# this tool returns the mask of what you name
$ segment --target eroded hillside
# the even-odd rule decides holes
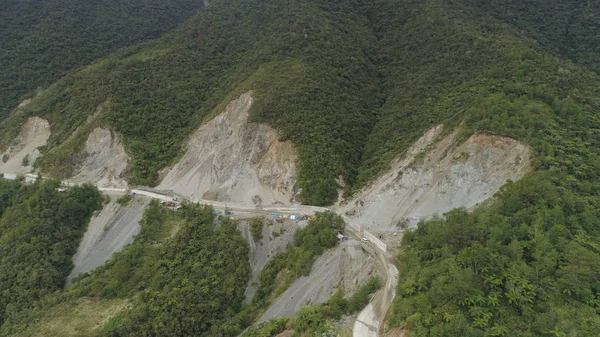
[[[74,176],[69,178],[68,181],[75,184],[90,183],[102,188],[127,188],[128,185],[123,176],[125,171],[128,166],[130,159],[126,152],[120,137],[115,133],[103,128],[95,128],[89,135],[83,150],[79,155],[78,163],[75,163],[73,170]]]
[[[346,296],[353,294],[359,287],[363,285],[372,277],[382,277],[383,271],[377,269],[377,263],[372,256],[366,252],[359,241],[351,239],[343,242],[337,247],[326,252],[315,261],[309,275],[300,277],[284,292],[278,296],[260,318],[257,322],[263,322],[273,318],[284,317],[293,317],[301,309],[307,306],[321,304],[329,300],[338,289],[342,288]]]
[[[18,136],[12,142],[6,151],[2,155],[0,162],[0,173],[28,173],[33,171],[33,164],[41,155],[39,148],[46,145],[48,139],[51,135],[49,122],[39,117],[31,117],[21,127]]]
[[[507,180],[518,181],[531,170],[532,149],[528,146],[511,138],[487,133],[476,133],[463,142],[458,137],[461,131],[460,127],[443,137],[443,124],[429,130],[405,154],[394,161],[391,169],[339,208],[355,223],[365,228],[386,232],[414,226],[419,221],[461,207],[470,208],[493,196]]]
[[[139,223],[151,199],[139,196],[124,205],[115,201],[105,204],[100,212],[92,217],[85,233],[73,258],[73,268],[67,279],[67,284],[69,284],[73,278],[83,273],[87,273],[102,265],[111,258],[113,254],[121,251],[129,244],[133,242],[134,236],[138,234],[141,228]]]
[[[274,299],[272,303],[257,321],[261,322],[278,317],[292,317],[302,308],[310,304],[320,304],[326,302],[342,286],[346,295],[352,294],[370,278],[377,276],[382,277],[383,272],[378,269],[378,265],[369,252],[365,251],[369,247],[364,247],[355,239],[341,241],[339,246],[327,251],[316,259],[308,275],[302,276],[296,280],[282,293]],[[307,226],[307,221],[278,221],[272,218],[260,218],[251,220],[245,220],[241,222],[239,227],[250,248],[250,263],[252,270],[252,275],[246,293],[246,300],[250,302],[255,294],[260,275],[266,264],[278,254],[283,253],[288,245],[293,245],[296,231]],[[250,223],[257,220],[263,222],[262,231],[258,240],[253,237]]]
[[[192,200],[200,199],[248,204],[259,204],[288,203],[292,202],[296,193],[296,153],[291,141],[279,141],[275,130],[267,125],[248,123],[248,113],[253,103],[252,92],[246,92],[228,104],[223,112],[194,132],[187,144],[187,152],[181,159],[165,176],[158,188],[164,190],[171,190]]]
[[[536,14],[541,1],[528,2],[528,22],[554,26],[549,36],[538,42],[517,24],[505,24],[519,19],[518,0],[482,8],[473,1],[424,1],[380,0],[352,2],[319,0],[267,2],[260,0],[220,0],[164,38],[123,50],[67,75],[16,110],[6,123],[0,124],[0,145],[4,151],[17,136],[6,160],[15,170],[28,171],[25,158],[37,147],[42,155],[37,167],[45,174],[114,186],[157,184],[193,200],[212,199],[224,207],[235,203],[255,212],[259,205],[296,202],[297,191],[303,204],[330,205],[345,191],[351,200],[335,208],[358,226],[395,239],[388,244],[392,255],[402,236],[397,303],[391,313],[391,325],[418,337],[428,337],[434,331],[441,336],[533,336],[560,335],[597,337],[599,280],[598,229],[600,77],[585,66],[596,62],[592,39],[589,44],[573,42],[562,30],[582,24],[593,34],[594,6],[561,0],[551,1],[573,9],[567,16],[586,8],[585,20],[553,25]],[[339,222],[325,243],[320,229],[288,252],[278,245],[291,242],[291,234],[269,242],[253,240],[248,253],[236,225],[226,218],[216,221],[210,210],[186,204],[179,213],[155,204],[149,209],[138,240],[90,276],[74,284],[78,295],[93,298],[128,297],[145,286],[145,295],[135,296],[137,307],[94,333],[103,336],[173,335],[234,336],[256,316],[231,317],[251,295],[253,287],[242,293],[261,269],[270,271],[257,288],[258,302],[272,316],[296,311],[303,303],[324,300],[335,286],[364,277],[363,271],[371,269],[364,251],[352,242],[325,253],[323,247],[335,247]],[[100,227],[119,217],[119,207],[111,202],[84,240],[83,256],[101,246],[128,241],[131,234],[107,231],[105,242]],[[25,132],[19,142],[21,126],[30,117],[46,119],[52,131],[44,142]],[[564,53],[547,53],[557,31],[574,63],[564,58]],[[445,217],[425,221],[417,229],[393,235],[421,220],[449,211]],[[22,316],[6,329],[21,329],[31,317]],[[177,310],[196,320],[178,324]],[[43,144],[24,151],[18,144]],[[271,239],[281,228],[263,231]],[[122,220],[130,228],[136,228],[137,221]],[[105,260],[113,251],[101,249]]]

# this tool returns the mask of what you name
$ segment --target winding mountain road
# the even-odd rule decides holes
[[[395,265],[390,262],[390,257],[387,252],[380,250],[374,245],[367,243],[364,249],[381,264],[386,273],[386,284],[373,297],[370,302],[359,314],[353,326],[352,337],[378,337],[387,313],[390,309],[394,298],[398,279],[398,270]],[[272,212],[281,213],[291,213],[301,215],[311,215],[317,212],[332,211],[338,213],[330,208],[323,207],[299,205],[279,205],[263,206],[258,208],[254,205],[214,201],[201,199],[192,200],[163,191],[157,191],[149,188],[128,190],[120,188],[98,188],[102,193],[113,195],[124,195],[128,193],[145,196],[163,201],[170,202],[185,200],[199,204],[209,205],[218,210],[229,210],[236,212],[266,215]],[[350,219],[341,214],[347,224],[347,231],[361,240],[363,236],[360,230],[360,225],[352,224]],[[34,181],[39,177],[34,174],[25,174],[26,182]],[[3,178],[12,180],[17,178],[18,174],[4,173]],[[62,183],[68,187],[74,184],[67,182]]]
[[[366,251],[378,261],[385,271],[386,275],[385,285],[374,295],[369,303],[359,314],[354,322],[352,334],[353,337],[378,337],[383,328],[384,320],[389,310],[395,297],[399,273],[397,268],[390,260],[390,255],[385,251],[380,250],[377,246],[370,243],[364,246]],[[347,231],[362,239],[361,227],[342,214],[347,226]]]
[[[383,252],[377,251],[376,253],[386,269],[386,282],[383,288],[378,291],[367,306],[360,312],[353,326],[353,337],[377,337],[382,329],[385,317],[390,308],[395,296],[395,290],[397,285],[398,273],[397,267],[390,262]]]

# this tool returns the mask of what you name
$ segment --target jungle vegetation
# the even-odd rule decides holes
[[[159,170],[179,158],[186,137],[203,122],[219,113],[227,102],[246,90],[255,90],[251,121],[268,123],[277,129],[281,139],[291,139],[299,151],[299,180],[304,204],[326,205],[337,200],[338,178],[343,176],[348,196],[389,167],[390,163],[428,129],[442,122],[449,131],[462,123],[462,137],[482,131],[505,135],[529,144],[534,151],[533,172],[521,181],[507,184],[492,201],[471,213],[455,209],[444,217],[425,222],[415,231],[405,235],[400,255],[401,279],[390,325],[405,328],[413,336],[597,336],[600,329],[599,303],[600,205],[600,90],[598,32],[600,9],[596,1],[554,0],[503,1],[441,0],[304,1],[224,0],[215,2],[173,30],[153,40],[113,50],[80,70],[68,72],[24,107],[14,110],[0,126],[0,149],[5,148],[18,132],[18,126],[29,116],[38,115],[52,122],[52,135],[37,166],[54,176],[68,175],[73,154],[82,148],[91,124],[108,126],[121,133],[133,158],[129,180],[135,184],[156,184]],[[144,320],[169,303],[161,292],[176,294],[179,288],[203,292],[177,278],[171,287],[158,266],[151,263],[157,283],[143,283],[144,301],[112,321],[101,334],[114,336],[132,334],[133,329],[167,332],[166,325],[151,326]],[[215,292],[211,307],[197,310],[216,323],[192,328],[184,321],[172,329],[188,327],[198,334],[238,330],[258,309],[239,306],[239,294]],[[276,291],[277,277],[303,275],[319,250],[295,245],[269,265],[253,306],[265,305]],[[118,258],[101,271],[77,282],[82,296],[127,296],[146,278],[120,278],[109,270],[132,270]],[[237,285],[248,279],[241,264],[232,273]],[[322,235],[311,234],[308,242],[329,242],[327,228]],[[186,226],[209,227],[185,218]],[[201,254],[203,248],[195,245],[188,254]],[[225,268],[234,264],[229,255],[222,261]],[[163,252],[176,261],[180,253]],[[10,204],[11,193],[0,202]],[[18,99],[14,96],[9,106],[13,109]]]
[[[62,289],[73,266],[71,259],[85,230],[92,213],[100,208],[102,199],[96,188],[90,185],[74,187],[63,193],[57,191],[58,181],[39,181],[28,186],[20,182],[0,179],[0,326],[16,317],[23,311],[34,308],[37,301]]]
[[[177,0],[166,2],[153,0],[139,0],[126,2],[109,0],[86,2],[65,0],[24,1],[16,0],[5,0],[0,9],[0,65],[0,123],[23,99],[33,97],[71,71],[78,69],[120,48],[145,41],[155,39],[183,22],[194,13],[203,7],[203,1]]]
[[[406,26],[420,26],[426,32],[418,42],[426,47],[418,49],[415,41],[412,50],[417,50],[419,66],[404,71],[420,71],[423,91],[414,91],[413,101],[401,105],[412,109],[395,125],[418,125],[421,115],[417,104],[425,104],[436,120],[451,118],[455,122],[464,122],[464,137],[479,131],[490,131],[524,141],[535,150],[534,172],[521,181],[507,184],[496,196],[491,205],[482,206],[472,213],[461,210],[452,211],[441,218],[422,223],[416,231],[405,235],[399,257],[401,268],[398,294],[390,325],[408,329],[411,336],[595,336],[600,330],[600,308],[597,303],[599,271],[598,258],[599,200],[600,139],[598,75],[579,58],[572,59],[582,64],[565,61],[519,37],[523,33],[489,17],[477,18],[483,13],[473,8],[460,12],[448,4],[438,3],[428,13],[438,12],[430,24],[444,26],[449,34],[422,25],[426,20],[417,14],[409,15]],[[418,98],[430,88],[439,94],[425,99]],[[393,31],[383,23],[386,33],[396,37],[406,30]],[[388,124],[390,133],[397,115],[389,114]],[[406,13],[402,12],[389,20],[400,20]],[[505,2],[508,14],[511,10],[511,2]],[[396,83],[391,88],[404,88]]]
[[[561,99],[572,96],[595,97],[595,93],[574,93],[580,87],[588,91],[597,83],[597,19],[600,9],[591,2],[579,4],[569,0],[530,1],[526,7],[515,1],[427,1],[387,0],[342,2],[327,0],[288,1],[274,3],[262,0],[224,0],[215,2],[175,29],[154,40],[122,48],[80,70],[68,73],[0,126],[0,148],[6,147],[18,130],[18,125],[28,116],[39,115],[52,121],[52,135],[44,157],[38,164],[51,175],[61,177],[69,174],[73,161],[72,154],[81,149],[90,130],[89,119],[92,115],[96,125],[108,126],[123,134],[126,145],[133,157],[129,177],[133,184],[153,185],[157,183],[157,172],[183,154],[182,144],[195,128],[220,112],[227,102],[246,90],[254,90],[255,100],[251,113],[253,122],[267,122],[277,129],[281,139],[292,139],[299,152],[299,184],[304,204],[329,205],[337,199],[338,177],[343,176],[346,193],[350,194],[388,167],[389,163],[429,128],[442,122],[452,127],[463,121],[477,96],[500,92],[505,85],[535,86]],[[569,82],[552,80],[569,76],[578,78]],[[539,81],[548,81],[543,89]]]
[[[336,231],[343,223],[340,218],[332,213],[321,213],[304,228],[297,231],[293,242],[282,256],[268,263],[257,284],[262,294],[249,303],[245,301],[245,292],[250,278],[250,262],[248,246],[238,229],[238,222],[228,217],[215,217],[210,207],[187,203],[177,212],[161,206],[155,199],[149,206],[140,222],[141,231],[123,251],[115,254],[107,263],[91,272],[77,276],[67,290],[61,290],[72,267],[70,259],[77,246],[71,247],[64,259],[62,273],[56,275],[55,286],[45,291],[27,288],[21,290],[17,284],[7,284],[4,294],[27,294],[27,299],[13,298],[7,307],[10,314],[0,329],[0,336],[27,336],[32,323],[50,316],[53,311],[64,306],[73,306],[85,299],[92,306],[97,302],[117,300],[127,303],[103,325],[91,327],[96,336],[236,336],[257,319],[270,302],[263,298],[272,298],[285,289],[296,277],[308,273],[316,257],[337,244]],[[369,293],[379,285],[370,280],[366,287],[349,300],[336,297],[336,313],[343,313],[364,306]],[[27,260],[22,263],[24,271],[19,277],[27,277],[35,262]],[[291,274],[285,271],[280,261],[296,262]],[[71,241],[52,238],[59,246]],[[284,284],[276,288],[272,285],[277,279]],[[10,201],[11,183],[5,189]],[[26,278],[31,282],[42,282]]]

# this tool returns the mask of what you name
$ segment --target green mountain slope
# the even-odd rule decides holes
[[[391,159],[433,124],[441,122],[458,123],[482,89],[491,92],[519,75],[516,85],[528,85],[555,77],[552,69],[535,69],[531,59],[538,52],[531,40],[521,38],[521,32],[490,18],[479,8],[460,3],[452,4],[454,11],[446,9],[443,0],[418,4],[400,1],[383,1],[342,4],[316,0],[302,3],[290,2],[275,5],[259,1],[242,2],[232,1],[218,2],[163,39],[125,49],[83,70],[69,75],[50,88],[21,113],[2,125],[4,147],[13,138],[20,122],[29,115],[40,115],[52,121],[53,133],[42,168],[56,176],[69,175],[69,155],[82,146],[86,130],[64,143],[95,111],[103,110],[96,123],[111,125],[123,134],[134,159],[131,169],[132,182],[144,184],[155,184],[158,170],[173,161],[180,154],[181,144],[190,132],[213,113],[214,109],[241,90],[257,88],[257,102],[253,109],[254,120],[268,122],[278,129],[283,139],[289,138],[300,148],[300,182],[305,203],[326,204],[336,199],[336,179],[341,174],[350,188],[360,186],[385,168]],[[569,94],[574,83],[547,83],[548,90],[562,98]]]
[[[596,73],[600,73],[600,28],[600,3],[596,1],[561,0],[557,1],[542,1],[538,0],[518,1],[498,1],[494,0],[482,1],[470,1],[464,3],[480,8],[484,14],[492,16],[516,27],[524,34],[535,40],[536,44],[546,50],[571,60],[587,67]]]
[[[302,1],[222,0],[213,4],[161,38],[121,49],[78,71],[68,73],[22,109],[16,110],[0,127],[0,149],[7,146],[26,117],[38,115],[51,121],[52,135],[37,166],[58,178],[70,174],[73,153],[80,150],[93,126],[108,126],[120,132],[133,159],[130,169],[131,183],[156,184],[159,170],[180,157],[182,144],[193,130],[220,111],[222,106],[241,92],[253,89],[256,100],[251,112],[253,121],[267,122],[279,131],[281,139],[291,139],[299,150],[299,183],[303,202],[316,205],[331,204],[337,199],[337,177],[343,176],[350,194],[387,169],[391,160],[403,152],[430,127],[444,122],[448,131],[462,124],[461,138],[483,130],[519,139],[533,147],[535,171],[520,182],[507,184],[492,203],[467,214],[463,209],[422,224],[419,229],[406,235],[399,258],[402,269],[397,298],[390,320],[391,326],[407,329],[412,336],[597,336],[600,327],[600,85],[597,31],[598,6],[594,1],[503,1],[389,0],[357,1],[309,0]],[[110,287],[114,264],[97,276],[97,291],[118,293],[127,280]],[[107,335],[131,334],[126,325],[117,319],[105,330]],[[236,299],[225,296],[215,299],[215,307],[231,305],[240,310]],[[150,304],[123,318],[132,322],[152,311]],[[214,311],[206,319],[235,319],[235,313]],[[155,287],[157,293],[146,298],[163,305],[168,299]],[[243,284],[242,270],[237,281]]]
[[[203,1],[175,0],[167,2],[152,0],[121,1],[109,0],[86,2],[68,0],[20,1],[11,0],[3,2],[0,12],[0,63],[2,67],[0,74],[0,121],[5,118],[24,96],[32,96],[38,88],[44,88],[58,80],[68,72],[120,48],[143,41],[157,38],[165,32],[176,27],[203,6]]]
[[[433,220],[420,225],[419,229],[404,238],[400,255],[401,276],[390,325],[409,329],[411,336],[596,336],[600,330],[599,308],[597,302],[600,253],[597,248],[599,240],[598,224],[600,149],[599,145],[600,119],[599,77],[588,69],[548,54],[516,30],[476,8],[441,2],[409,5],[408,12],[400,11],[381,26],[382,36],[393,38],[397,43],[386,43],[384,57],[402,55],[401,62],[394,69],[403,73],[395,83],[382,110],[381,125],[376,126],[368,145],[376,149],[386,146],[402,149],[416,126],[421,133],[426,124],[449,120],[449,125],[462,122],[465,135],[475,131],[490,131],[523,140],[534,148],[536,172],[522,181],[506,186],[496,197],[496,201],[471,213],[460,210],[449,213],[445,220]],[[395,129],[411,130],[394,138],[383,136]],[[405,98],[397,106],[390,97]],[[394,2],[381,2],[373,6],[390,6]],[[405,108],[404,115],[394,112]]]
[[[457,25],[451,13],[443,13],[442,3],[431,2],[422,9],[410,2],[383,1],[342,5],[324,1],[273,4],[229,1],[216,3],[164,39],[122,51],[88,69],[68,76],[45,93],[40,106],[29,109],[28,114],[41,115],[51,119],[54,125],[51,147],[62,143],[101,103],[107,103],[107,121],[123,133],[134,158],[132,173],[134,182],[152,185],[156,180],[156,172],[178,156],[181,142],[222,101],[243,88],[256,88],[258,98],[253,113],[257,121],[267,121],[279,129],[282,137],[291,139],[299,146],[301,158],[300,184],[305,202],[319,204],[331,202],[336,196],[335,178],[342,174],[350,186],[370,179],[428,126],[458,114],[473,98],[469,91],[483,78],[492,78],[502,72],[515,51],[524,49],[527,44],[519,39],[517,33],[497,23],[480,23],[482,13],[476,8],[456,6],[470,15],[469,20]],[[44,167],[51,172],[70,172],[63,167],[70,149],[48,156]],[[410,29],[417,24],[421,30],[417,32]]]
[[[215,217],[210,207],[187,203],[178,211],[167,209],[155,199],[146,210],[140,223],[141,231],[123,251],[115,254],[106,264],[89,273],[79,275],[66,290],[43,291],[39,296],[28,296],[29,302],[10,298],[8,319],[0,327],[0,336],[33,336],[42,334],[49,336],[237,336],[256,320],[277,295],[284,291],[298,278],[309,273],[316,258],[339,243],[336,234],[343,226],[343,219],[332,213],[320,213],[303,228],[295,232],[294,239],[281,254],[267,263],[256,283],[259,291],[249,304],[243,301],[250,274],[249,247],[239,231],[239,221],[226,217]],[[319,308],[323,314],[332,315],[334,309],[354,312],[365,306],[373,289],[378,287],[377,279],[372,279],[348,302],[342,299],[343,291],[339,292],[330,306]],[[13,290],[27,290],[37,295],[34,291],[9,284]],[[66,273],[57,280],[64,282]],[[73,314],[72,307],[78,307],[77,313]],[[7,193],[14,192],[7,188]]]
[[[373,178],[399,153],[433,124],[444,122],[456,125],[476,98],[473,93],[512,79],[515,73],[529,72],[520,62],[546,50],[511,26],[488,16],[486,11],[466,3],[453,3],[449,12],[443,0],[420,4],[404,1],[382,1],[341,4],[323,0],[272,4],[261,1],[218,1],[164,38],[121,50],[85,69],[68,75],[43,93],[39,98],[1,126],[0,145],[6,146],[16,134],[17,125],[29,115],[39,115],[51,121],[53,132],[42,166],[43,170],[60,177],[70,174],[71,154],[81,148],[91,125],[85,125],[74,138],[70,136],[93,115],[97,117],[94,125],[112,126],[122,133],[133,158],[130,177],[133,184],[156,184],[158,170],[172,162],[181,154],[181,145],[191,132],[230,99],[243,90],[255,89],[256,101],[252,111],[253,120],[268,122],[279,130],[281,139],[290,139],[299,147],[300,161],[299,183],[304,203],[327,204],[335,200],[338,186],[335,180],[342,175],[350,191]],[[549,83],[553,92],[565,98],[572,83]],[[547,80],[554,70],[540,70],[534,78],[521,77],[530,83]]]
[[[71,259],[83,234],[87,222],[94,211],[100,208],[102,198],[97,190],[91,186],[75,187],[64,193],[59,193],[55,188],[60,183],[56,181],[37,182],[29,186],[13,181],[1,180],[0,185],[0,255],[0,317],[0,326],[22,312],[33,308],[35,303],[63,287],[66,278],[72,268]]]
[[[298,145],[300,153],[300,184],[305,202],[315,204],[331,203],[337,195],[337,185],[334,179],[343,174],[351,181],[360,162],[363,147],[375,119],[375,108],[379,103],[376,71],[364,51],[373,39],[365,20],[351,12],[352,8],[331,5],[326,2],[286,2],[272,4],[261,1],[228,1],[215,3],[175,31],[156,41],[123,50],[81,71],[68,75],[51,87],[24,109],[2,125],[5,145],[12,139],[19,123],[29,115],[39,115],[50,120],[53,127],[47,154],[42,165],[43,169],[57,176],[69,173],[69,156],[82,145],[86,135],[82,133],[70,143],[63,143],[98,110],[97,123],[112,125],[125,136],[125,142],[133,156],[131,171],[133,183],[156,184],[157,171],[173,161],[180,153],[182,141],[204,120],[212,115],[215,108],[243,90],[256,89],[256,101],[252,113],[255,120],[269,122],[279,130],[282,139],[290,139]]]

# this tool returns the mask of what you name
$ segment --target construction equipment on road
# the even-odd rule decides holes
[[[348,240],[348,237],[340,233],[339,234],[338,232],[337,237],[339,241],[344,241]]]
[[[176,211],[182,208],[182,207],[178,202],[168,201],[161,201],[161,205],[162,205]]]
[[[233,212],[228,210],[222,211],[218,211],[214,209],[212,210],[212,214],[221,215],[232,215],[233,213]]]

